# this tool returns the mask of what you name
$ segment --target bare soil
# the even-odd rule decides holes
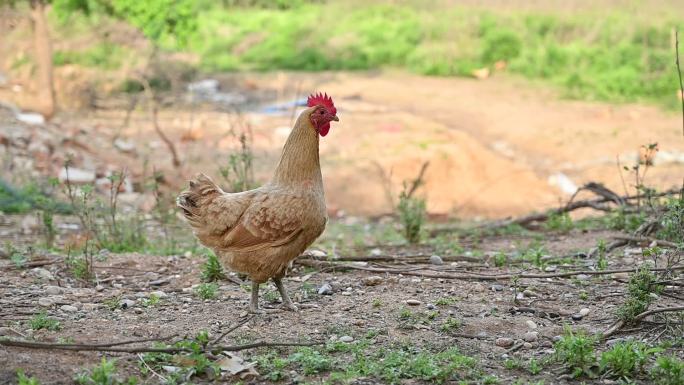
[[[551,362],[536,376],[524,369],[506,369],[505,360],[519,360],[526,363],[532,358],[542,361],[552,356],[552,341],[567,326],[593,334],[605,330],[616,319],[615,309],[624,301],[626,274],[564,278],[520,279],[516,286],[511,280],[489,281],[441,279],[351,271],[312,270],[295,264],[285,283],[300,311],[294,312],[276,310],[278,304],[265,301],[264,292],[275,291],[275,287],[262,288],[261,306],[275,310],[256,317],[227,337],[226,345],[256,341],[332,341],[346,334],[359,341],[371,330],[379,332],[373,339],[373,350],[405,343],[425,348],[458,347],[463,354],[476,358],[484,374],[496,376],[502,384],[521,379],[531,382],[542,380],[547,384],[572,383],[560,365]],[[229,281],[221,282],[218,299],[202,301],[191,288],[200,282],[200,268],[203,258],[187,253],[186,255],[162,256],[131,254],[106,254],[96,261],[97,286],[74,279],[62,262],[42,266],[52,273],[54,279],[37,278],[35,269],[14,269],[8,259],[2,260],[0,325],[10,337],[33,338],[42,341],[68,341],[100,343],[173,335],[192,336],[205,329],[214,338],[245,319],[250,294],[245,288]],[[568,233],[554,233],[464,238],[460,242],[467,247],[460,255],[483,255],[475,262],[447,262],[443,265],[391,265],[395,267],[420,268],[424,271],[491,274],[593,269],[597,261],[577,253],[594,247],[598,239],[609,239],[615,232],[599,230],[573,230]],[[98,363],[102,354],[94,352],[45,351],[0,346],[0,384],[14,383],[14,372],[20,368],[40,379],[42,384],[70,383],[75,374]],[[544,246],[544,255],[568,257],[562,262],[550,260],[543,269],[515,259],[506,267],[495,267],[491,255],[498,250],[511,255],[531,245]],[[632,268],[644,261],[639,248],[617,249],[610,257],[608,269]],[[356,255],[380,254],[391,255],[430,254],[434,246],[424,245],[416,249],[398,246],[357,249]],[[616,335],[599,347],[604,349],[613,339],[626,337],[648,340],[656,337],[662,329],[658,324],[646,324]],[[41,310],[61,322],[60,331],[31,330],[28,320]],[[119,375],[140,375],[138,355],[113,353],[105,356],[118,358]],[[286,369],[283,383],[322,382],[329,374],[304,375],[295,365]],[[113,298],[134,300],[133,307],[110,309],[106,304]],[[157,289],[168,295],[155,305],[145,306],[144,301]],[[457,330],[445,331],[441,327],[449,316],[462,322]],[[325,283],[332,285],[333,295],[319,295],[315,291]],[[262,349],[238,353],[248,361],[267,350]],[[513,346],[500,347],[494,342],[501,337],[512,339]],[[538,332],[538,339],[524,345],[523,337],[529,332]],[[658,306],[673,306],[676,300],[662,296]],[[244,379],[245,383],[270,383],[263,377]],[[377,285],[367,286],[365,279],[379,274]],[[275,351],[284,357],[296,348],[280,348]],[[59,286],[59,294],[47,294],[48,286]],[[351,357],[336,352],[333,357],[341,362]],[[378,378],[368,378],[358,383],[383,383]],[[407,309],[414,315],[408,321],[400,316]],[[208,382],[205,376],[192,378],[194,383]],[[53,303],[42,307],[37,301],[47,298]],[[239,380],[224,374],[221,381],[231,382]],[[145,383],[159,383],[158,378],[150,376]],[[63,310],[62,305],[76,306],[77,310]],[[22,218],[6,217],[6,224]],[[588,315],[576,318],[583,307]],[[584,378],[587,383],[605,383]],[[409,300],[420,301],[417,305],[409,305]],[[364,266],[389,266],[385,263]],[[422,383],[415,378],[408,383]]]

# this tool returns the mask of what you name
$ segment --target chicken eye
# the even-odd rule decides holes
[[[319,114],[323,115],[325,113],[323,112],[325,111],[321,110],[320,109]]]

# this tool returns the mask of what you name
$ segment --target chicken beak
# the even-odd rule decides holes
[[[339,119],[335,114],[332,119],[334,121],[339,122]]]

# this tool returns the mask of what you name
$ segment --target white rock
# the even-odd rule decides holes
[[[363,278],[363,281],[362,281],[365,286],[375,286],[379,285],[383,281],[382,277],[378,276],[371,276]]]
[[[54,277],[52,273],[46,269],[42,268],[38,267],[40,268],[35,268],[31,270],[33,275],[41,279],[50,280],[54,280]]]
[[[99,308],[99,304],[93,303],[84,303],[82,307],[83,310],[86,311],[94,311],[98,309]]]
[[[443,265],[443,259],[438,255],[433,255],[429,258],[429,262],[434,265]]]
[[[49,298],[43,297],[38,300],[38,304],[41,306],[45,307],[49,307],[53,305],[53,301]]]
[[[498,337],[495,341],[496,346],[507,348],[512,346],[514,342],[513,339],[509,338],[501,337],[499,339]]]
[[[534,321],[530,320],[528,320],[525,322],[527,327],[530,329],[537,329],[538,326],[537,325]]]
[[[65,312],[70,312],[70,313],[78,311],[77,307],[70,305],[64,305],[60,307],[61,310]]]
[[[324,252],[320,250],[313,249],[313,250],[306,251],[308,255],[315,258],[323,258],[327,257],[327,254]]]
[[[340,337],[339,341],[346,343],[350,343],[351,342],[354,340],[353,337],[346,335],[341,337]]]
[[[586,308],[582,308],[579,312],[579,314],[583,316],[583,317],[586,316],[590,313],[590,309]]]
[[[57,295],[62,293],[63,291],[63,289],[61,287],[57,286],[47,286],[45,290],[46,294],[51,295]]]
[[[127,141],[120,138],[117,138],[114,142],[113,144],[115,148],[122,152],[129,153],[135,151],[136,147],[134,142],[130,141]]]
[[[75,168],[68,168],[68,174],[66,168],[62,168],[58,177],[61,182],[65,182],[67,179],[67,174],[70,183],[77,184],[83,184],[92,183],[96,180],[96,176],[94,171],[86,170]]]
[[[536,332],[528,332],[523,336],[523,340],[527,342],[536,342],[538,339],[538,333]]]
[[[163,291],[159,290],[158,291],[154,291],[150,293],[150,294],[155,296],[159,298],[167,298],[168,296],[168,294]]]
[[[406,301],[406,304],[410,306],[417,306],[421,304],[421,301],[414,299],[410,299]]]

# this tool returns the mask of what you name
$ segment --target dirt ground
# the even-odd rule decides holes
[[[625,299],[627,273],[598,276],[581,275],[572,277],[510,280],[462,280],[354,271],[313,270],[296,264],[284,283],[301,310],[295,313],[276,309],[278,304],[264,300],[276,291],[272,285],[262,289],[261,307],[274,310],[257,316],[226,337],[225,344],[239,344],[256,341],[337,341],[351,336],[353,345],[373,331],[369,352],[402,344],[430,350],[457,347],[462,354],[476,359],[480,375],[463,379],[480,384],[486,376],[496,376],[502,385],[520,379],[525,383],[565,384],[573,382],[558,364],[547,362],[539,374],[532,375],[525,366],[533,358],[542,363],[553,355],[552,343],[567,326],[593,334],[605,330],[615,321],[615,310]],[[191,254],[167,256],[104,253],[96,259],[97,284],[89,285],[73,278],[62,262],[26,269],[13,269],[9,259],[1,260],[3,272],[0,278],[0,325],[4,334],[13,337],[31,337],[41,341],[100,343],[174,335],[191,337],[206,329],[212,339],[245,319],[250,294],[245,287],[230,281],[221,282],[217,300],[200,300],[192,288],[200,282],[200,266],[204,258]],[[492,275],[507,273],[541,273],[593,269],[598,262],[585,254],[601,239],[608,239],[617,233],[603,230],[573,230],[568,233],[549,232],[494,236],[463,236],[447,245],[426,244],[418,248],[383,246],[362,247],[350,255],[429,255],[442,250],[444,265],[362,264],[356,266],[406,268],[416,273],[470,273]],[[68,384],[76,374],[99,363],[102,354],[94,352],[43,351],[0,346],[0,384],[11,384],[18,367],[41,380],[42,384]],[[608,259],[608,269],[632,268],[645,260],[639,247],[618,248]],[[513,256],[533,247],[542,247],[545,263],[541,268],[513,257],[506,267],[495,267],[492,256],[498,252]],[[599,350],[627,337],[652,341],[662,336],[660,324],[647,324],[609,338]],[[318,383],[327,380],[330,373],[306,374],[295,365],[290,365],[279,383]],[[133,354],[109,353],[105,356],[118,358],[119,375],[140,375],[140,356]],[[40,310],[61,323],[59,331],[31,330],[28,321]],[[249,363],[272,350],[263,348],[237,353]],[[243,383],[269,383],[266,369],[256,366],[262,376],[242,378]],[[352,359],[347,352],[331,353],[335,363]],[[342,238],[328,234],[313,249]],[[358,384],[385,383],[373,377],[351,381]],[[151,292],[161,291],[159,303],[147,304]],[[675,305],[677,300],[662,296],[658,306]],[[332,287],[330,296],[316,293],[326,283]],[[5,216],[5,226],[22,221],[20,217]],[[276,355],[286,356],[297,348],[278,348]],[[460,324],[451,331],[443,326],[451,318]],[[344,233],[350,225],[334,223],[335,232]],[[241,379],[224,373],[221,381],[232,383]],[[448,262],[457,256],[470,256],[470,262]],[[160,379],[150,374],[144,383],[158,383]],[[207,383],[205,376],[195,376],[192,383]],[[585,380],[589,383],[612,383],[610,379]],[[507,362],[524,362],[521,367],[507,367]],[[422,383],[417,378],[404,383]],[[130,300],[127,308],[121,308],[125,300]],[[120,301],[112,307],[113,297]]]

